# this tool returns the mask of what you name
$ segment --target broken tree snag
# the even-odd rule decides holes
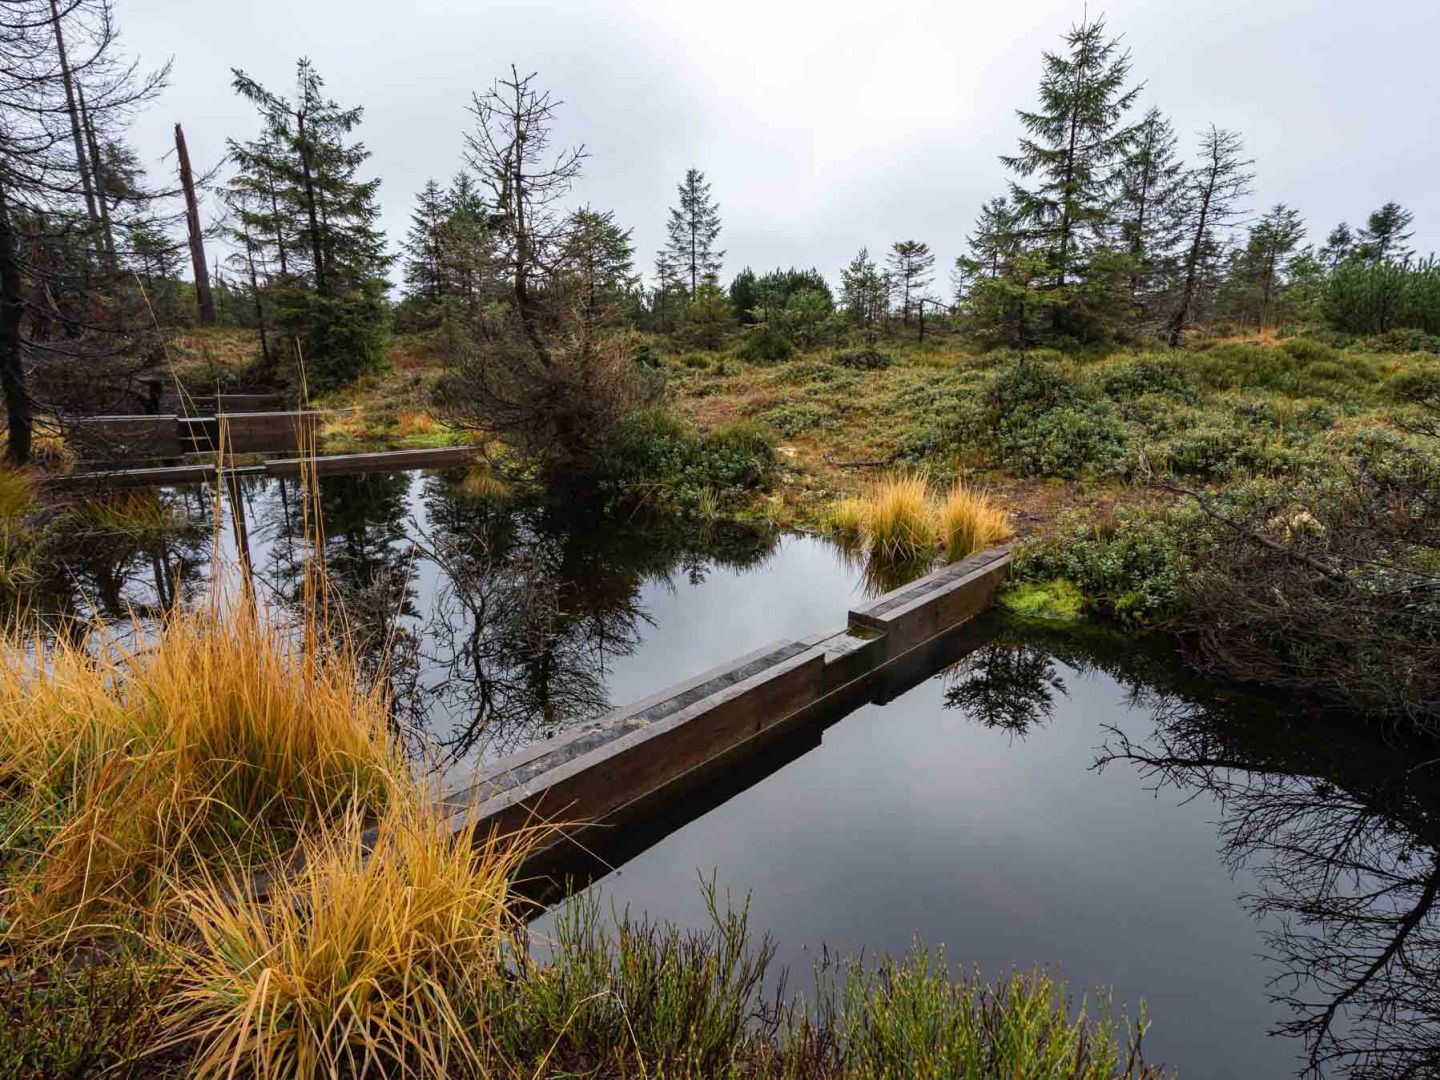
[[[203,238],[191,167],[182,126],[176,122],[175,137],[180,176],[186,205],[186,219],[200,321],[202,325],[213,325],[217,322],[216,311],[203,244]]]

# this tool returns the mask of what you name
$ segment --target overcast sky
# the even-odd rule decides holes
[[[443,179],[458,169],[469,96],[515,62],[563,99],[556,141],[584,142],[590,155],[574,201],[612,210],[634,233],[639,267],[649,273],[678,180],[691,164],[706,172],[722,209],[725,281],[743,266],[816,265],[830,280],[862,244],[875,254],[902,237],[929,241],[943,269],[954,263],[981,201],[1004,190],[998,154],[1012,151],[1019,131],[1014,109],[1034,105],[1041,55],[1084,10],[1080,0],[917,0],[897,6],[866,0],[728,0],[556,0],[484,3],[467,0],[257,0],[227,5],[193,0],[116,0],[126,47],[152,65],[174,56],[172,87],[139,121],[136,142],[156,177],[173,168],[172,124],[182,121],[197,168],[221,160],[226,136],[249,138],[257,129],[255,115],[230,89],[230,68],[239,67],[276,90],[289,91],[296,57],[311,56],[337,102],[365,106],[362,129],[392,245],[403,233],[415,194],[429,175]],[[1092,6],[1129,47],[1144,99],[1171,115],[1188,151],[1209,121],[1242,131],[1258,174],[1253,206],[1284,201],[1301,209],[1316,243],[1340,219],[1356,223],[1389,198],[1415,211],[1415,247],[1440,250],[1440,2],[1429,0],[1116,0]]]

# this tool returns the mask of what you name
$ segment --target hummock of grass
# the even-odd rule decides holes
[[[933,557],[938,549],[951,562],[1009,539],[1014,534],[1008,514],[993,502],[987,493],[959,480],[937,500],[921,474],[901,473],[880,480],[861,496],[844,499],[833,506],[828,516],[830,530],[844,543],[859,547],[883,559],[911,561]]]
[[[957,481],[937,508],[936,519],[940,542],[947,561],[956,561],[1010,539],[1015,534],[1008,514],[995,504],[986,492],[968,485],[963,481]]]
[[[0,784],[5,787],[8,819],[22,822],[27,846],[4,853],[10,866],[10,933],[24,935],[61,925],[73,929],[121,912],[151,908],[164,882],[215,856],[263,860],[290,836],[359,808],[378,810],[385,805],[404,770],[387,728],[387,702],[381,690],[366,683],[343,648],[320,648],[313,633],[288,633],[243,601],[216,595],[207,605],[171,616],[157,631],[136,626],[126,640],[99,629],[86,640],[72,636],[11,640],[0,647]]]
[[[216,878],[181,893],[181,924],[190,931],[173,956],[170,1028],[197,1044],[189,1075],[204,1078],[242,1074],[260,1077],[411,1076],[475,1075],[484,1069],[484,1001],[507,980],[503,966],[519,925],[509,887],[527,843],[451,834],[445,819],[417,794],[392,803],[368,838],[363,817],[355,812],[301,843],[299,872],[280,878],[262,901],[243,880]]]

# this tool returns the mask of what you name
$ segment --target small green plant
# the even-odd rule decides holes
[[[861,370],[880,370],[893,366],[894,360],[890,355],[871,348],[862,347],[838,351],[831,356],[831,362],[842,367]]]

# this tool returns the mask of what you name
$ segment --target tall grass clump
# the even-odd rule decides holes
[[[35,504],[34,482],[30,473],[19,469],[0,467],[0,522],[8,522],[18,520],[31,510]]]
[[[939,549],[950,562],[1008,539],[1013,534],[1008,515],[985,493],[958,481],[942,498],[934,499],[922,475],[901,473],[882,479],[861,496],[844,499],[832,507],[827,518],[830,531],[846,546],[857,547],[888,562],[919,563],[933,558]]]
[[[994,503],[987,492],[972,487],[962,480],[955,483],[936,510],[938,534],[946,559],[953,562],[1002,542],[1014,535],[1009,515]]]
[[[934,520],[930,508],[926,483],[922,475],[901,473],[880,480],[866,496],[865,522],[862,534],[864,545],[873,552],[889,558],[911,558],[923,552],[933,551],[936,537]]]
[[[371,834],[358,811],[301,842],[298,871],[279,879],[263,898],[256,896],[247,881],[217,876],[181,894],[181,921],[190,943],[173,954],[174,1008],[169,1020],[177,1036],[198,1041],[190,1075],[200,1078],[235,1076],[291,1077],[479,1075],[485,1049],[486,1003],[495,1001],[508,979],[506,966],[518,924],[509,885],[526,849],[525,839],[452,835],[444,817],[418,795],[394,801]]]
[[[127,638],[99,628],[88,637],[13,638],[0,647],[0,787],[4,787],[8,820],[21,822],[31,848],[6,852],[20,872],[12,877],[11,932],[59,919],[71,926],[152,905],[165,879],[215,856],[262,862],[306,829],[352,812],[383,810],[404,769],[389,731],[387,701],[379,686],[361,677],[355,657],[313,631],[288,633],[249,603],[229,603],[218,592],[206,606],[170,614],[157,628],[133,627]]]

